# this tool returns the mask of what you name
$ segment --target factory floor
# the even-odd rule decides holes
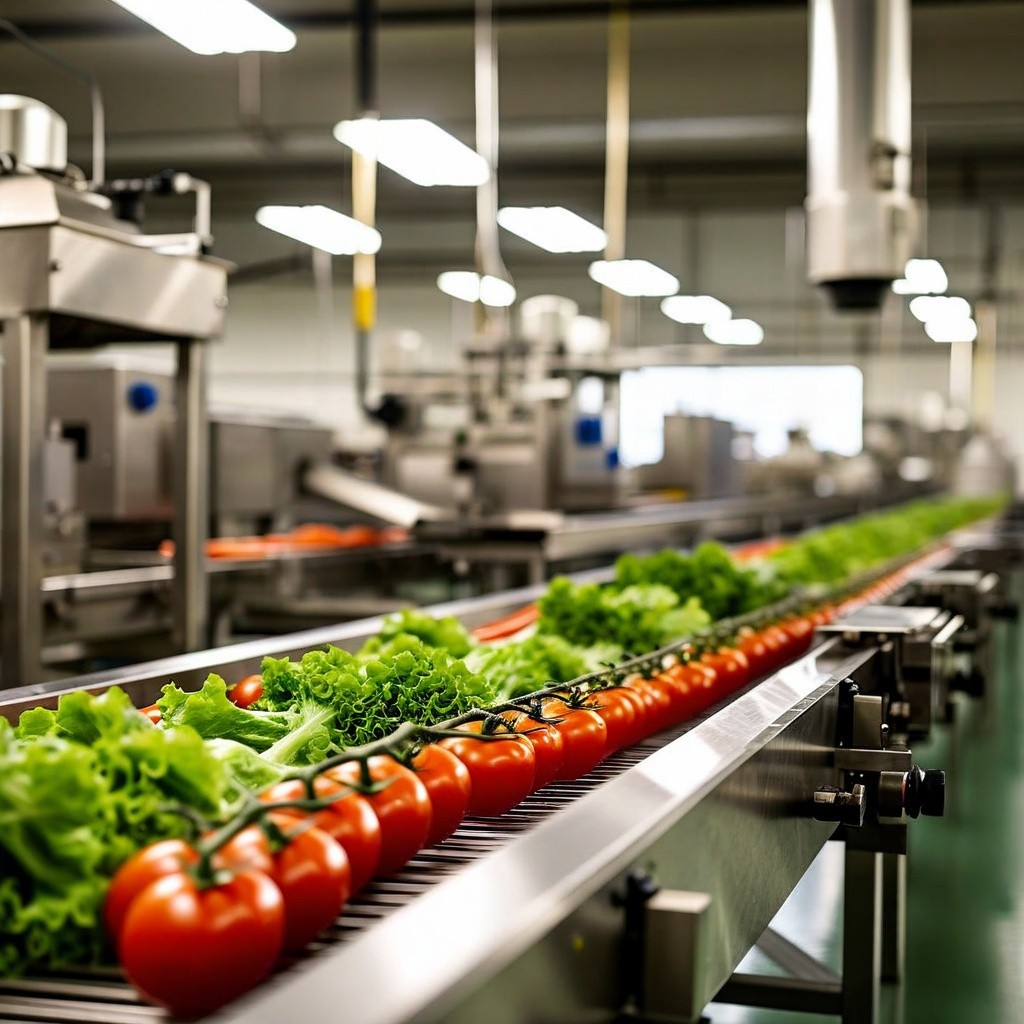
[[[889,988],[883,992],[884,1020],[904,1024],[1024,1023],[1024,800],[1024,620],[1021,626],[998,624],[996,640],[997,685],[989,709],[971,700],[958,705],[958,750],[951,750],[948,728],[934,730],[930,741],[914,745],[915,761],[925,767],[947,768],[949,786],[946,818],[921,818],[911,824],[908,875],[906,983],[900,991]],[[774,929],[835,969],[839,968],[843,851],[840,844],[829,844],[773,923]],[[712,1024],[834,1024],[837,1017],[751,1009],[713,1004],[705,1011]],[[780,970],[755,949],[742,964],[740,970],[779,975]]]

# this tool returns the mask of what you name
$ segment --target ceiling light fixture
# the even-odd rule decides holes
[[[256,213],[256,221],[263,226],[308,245],[335,255],[374,254],[381,248],[382,240],[380,233],[374,228],[323,205],[298,206],[262,206]]]
[[[905,264],[904,278],[893,281],[891,290],[898,294],[923,295],[935,295],[944,293],[948,286],[948,278],[940,262],[933,259],[911,259]]]
[[[920,295],[913,299],[909,305],[910,311],[914,317],[925,324],[939,319],[948,320],[969,320],[972,314],[970,305],[965,298],[956,296],[932,295]]]
[[[939,343],[947,343],[972,342],[976,340],[978,333],[977,325],[973,318],[969,318],[931,320],[925,324],[925,332],[932,341]]]
[[[664,299],[660,307],[663,314],[681,324],[702,325],[721,320],[729,320],[732,315],[731,307],[710,295],[674,295]]]
[[[500,226],[539,247],[553,253],[602,252],[607,244],[607,236],[603,229],[562,206],[540,207],[507,207],[499,210],[497,219]]]
[[[258,51],[287,52],[294,48],[297,40],[293,32],[247,0],[113,0],[120,6],[193,52],[202,55]]]
[[[475,302],[479,301],[485,305],[495,307],[507,307],[512,305],[516,297],[516,290],[511,283],[490,275],[481,276],[474,271],[447,271],[438,276],[437,285],[440,290],[451,297],[467,302]]]
[[[489,170],[486,160],[472,149],[437,125],[425,119],[385,119],[366,118],[339,122],[333,130],[334,138],[365,156],[375,156],[380,163],[416,184],[423,186],[479,186],[489,179]]]
[[[751,346],[760,344],[764,338],[764,330],[757,322],[750,319],[731,319],[704,324],[703,332],[710,341],[720,345]]]
[[[591,263],[588,273],[592,280],[619,293],[628,297],[661,297],[671,295],[679,289],[679,281],[674,276],[649,261],[641,259],[624,259],[620,260],[601,260]]]

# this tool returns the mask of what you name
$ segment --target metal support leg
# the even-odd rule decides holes
[[[905,966],[906,928],[906,881],[907,859],[905,855],[887,853],[882,855],[882,899],[883,915],[882,938],[882,966],[881,981],[888,983],[900,983],[903,978]]]
[[[46,393],[45,358],[48,345],[48,316],[26,315],[3,322],[2,442],[2,480],[0,484],[0,604],[2,615],[0,687],[12,687],[37,682],[40,674],[43,624],[41,594],[43,530],[43,457],[46,421]]]
[[[842,991],[842,1024],[876,1024],[879,1014],[882,943],[882,854],[847,848],[845,855],[845,874]]]
[[[205,544],[208,528],[208,429],[206,403],[206,352],[202,342],[190,340],[179,343],[175,391],[176,409],[176,442],[174,456],[174,527],[175,552],[174,613],[176,647],[184,651],[201,649],[209,644],[207,630],[209,597],[205,560]]]

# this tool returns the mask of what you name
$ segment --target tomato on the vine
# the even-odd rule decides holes
[[[555,777],[557,781],[568,781],[576,779],[590,771],[600,762],[607,752],[607,728],[603,719],[596,712],[581,708],[574,708],[557,698],[550,698],[542,702],[541,708],[546,717],[560,719],[552,724],[562,736],[564,752],[562,763]]]
[[[770,655],[772,672],[788,661],[789,653],[789,637],[776,625],[771,625],[762,630],[761,637]]]
[[[535,770],[532,790],[537,791],[556,779],[564,760],[564,741],[562,735],[554,725],[538,721],[526,714],[516,716],[510,721],[514,730],[525,737],[533,748],[535,760]]]
[[[836,618],[836,607],[829,605],[824,605],[810,612],[807,617],[814,627],[830,624]]]
[[[620,687],[614,687],[587,694],[587,707],[602,718],[605,724],[607,733],[607,752],[612,753],[628,745],[636,734],[639,713],[634,699],[636,695]]]
[[[623,687],[637,693],[644,703],[643,730],[638,738],[645,738],[655,734],[666,728],[671,710],[671,697],[659,687],[652,686],[649,680],[638,677],[624,681]]]
[[[338,794],[338,800],[311,815],[314,824],[340,844],[348,857],[351,875],[351,886],[353,893],[361,890],[377,871],[381,856],[382,842],[381,825],[368,800],[348,787],[323,776],[319,776],[314,783],[316,796],[320,798]],[[290,780],[276,785],[261,795],[262,800],[269,802],[305,799],[307,789],[300,780]],[[299,818],[308,817],[306,812],[297,809],[280,812]]]
[[[268,876],[258,871],[243,871],[223,882],[202,888],[191,874],[181,870],[152,882],[134,899],[123,924],[118,948],[119,958],[129,980],[149,999],[167,1008],[174,1016],[195,1017],[207,1014],[251,989],[270,973],[282,950],[285,931],[285,902],[280,890]]]
[[[482,729],[482,722],[472,722],[458,728],[468,734],[464,737],[450,737],[443,740],[441,746],[453,753],[468,769],[471,778],[470,815],[495,816],[504,813],[523,800],[533,789],[535,774],[536,757],[533,745],[525,736],[512,732],[494,734],[499,738],[483,739],[478,736]]]
[[[269,841],[259,825],[253,824],[235,835],[214,855],[214,865],[235,871],[249,869],[261,871],[272,875],[274,863]]]
[[[749,662],[745,654],[737,648],[724,647],[704,657],[705,662],[716,674],[716,693],[718,697],[734,692],[747,684],[752,677]]]
[[[769,673],[773,666],[773,656],[761,633],[749,631],[742,634],[740,638],[739,648],[746,656],[750,666],[751,678],[759,678]]]
[[[807,651],[813,642],[815,625],[809,616],[794,616],[779,623],[780,628],[785,632],[790,639],[790,654],[801,655]]]
[[[468,769],[455,755],[437,744],[427,744],[413,759],[412,766],[417,776],[426,788],[431,804],[431,826],[425,842],[426,847],[436,845],[454,832],[467,813],[471,794],[471,779]]]
[[[285,907],[285,925],[284,946],[286,950],[299,951],[337,918],[351,894],[351,874],[348,859],[341,845],[316,826],[308,827],[287,815],[275,814],[270,818],[285,834],[287,843],[273,855],[269,876],[281,892]]]
[[[394,874],[425,845],[431,826],[431,802],[426,788],[413,772],[386,755],[377,755],[369,758],[367,765],[372,782],[388,782],[378,792],[364,795],[380,824],[382,842],[378,872],[384,875]],[[357,762],[349,762],[328,770],[327,775],[340,783],[351,785],[359,783],[363,777]]]
[[[169,839],[154,843],[139,850],[125,861],[114,875],[106,895],[103,910],[104,922],[109,936],[116,943],[131,905],[141,892],[160,878],[179,873],[184,869],[197,863],[200,855],[194,848],[181,839]]]

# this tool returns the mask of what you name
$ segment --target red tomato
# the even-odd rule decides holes
[[[288,843],[273,856],[270,876],[284,898],[285,914],[284,949],[299,951],[335,920],[351,895],[351,876],[348,859],[342,846],[319,828],[296,826],[295,819],[282,815],[274,815],[272,820],[287,833],[292,828]]]
[[[771,625],[762,630],[761,635],[763,641],[771,656],[771,670],[773,671],[787,662],[789,655],[789,637],[776,625]]]
[[[679,674],[681,679],[686,681],[690,689],[691,708],[693,716],[717,701],[718,685],[717,673],[700,659],[687,661],[683,666]]]
[[[229,698],[233,703],[242,708],[248,708],[263,696],[262,679],[258,673],[244,678],[231,688],[228,694]]]
[[[103,910],[104,923],[111,938],[116,943],[131,905],[141,892],[154,882],[163,877],[181,872],[183,868],[197,863],[199,856],[195,849],[180,839],[169,839],[152,844],[138,851],[125,861],[115,874],[108,889]]]
[[[672,724],[677,724],[692,717],[699,704],[700,698],[699,690],[703,685],[703,676],[696,679],[685,663],[677,662],[658,675],[652,683],[665,689],[670,698],[671,704],[670,720]]]
[[[605,724],[607,733],[606,753],[609,754],[622,748],[632,742],[632,737],[636,734],[639,714],[634,699],[636,695],[622,688],[616,687],[589,693],[587,699],[587,707],[602,718]]]
[[[748,661],[752,678],[759,678],[769,673],[772,668],[772,654],[763,637],[760,633],[749,632],[740,639],[739,649],[743,651]]]
[[[648,680],[638,678],[625,681],[622,687],[632,690],[640,695],[644,703],[643,730],[639,738],[645,738],[661,731],[667,726],[671,708],[671,696],[660,688],[651,686]]]
[[[520,715],[515,720],[514,729],[528,740],[533,748],[535,759],[535,771],[532,791],[540,790],[556,778],[564,760],[564,741],[561,734],[555,726],[537,721],[526,715]]]
[[[559,781],[574,780],[591,771],[603,758],[608,750],[607,728],[602,717],[593,711],[581,708],[573,709],[559,699],[552,698],[542,702],[542,711],[548,717],[558,717],[562,719],[554,725],[562,736],[564,749],[563,761],[555,777]]]
[[[466,815],[471,796],[471,779],[467,768],[454,754],[436,744],[429,744],[422,749],[413,760],[412,765],[418,777],[427,790],[431,805],[431,824],[425,845],[432,846],[442,841],[453,833]]]
[[[380,862],[382,845],[382,831],[376,815],[368,800],[339,783],[320,775],[315,781],[315,791],[318,797],[339,793],[338,801],[312,814],[314,824],[340,844],[347,855],[350,867],[352,893],[363,888],[377,870]],[[305,785],[299,780],[290,780],[276,785],[260,797],[266,802],[303,799],[306,794]],[[280,812],[300,818],[306,817],[306,812],[296,810]]]
[[[533,789],[536,760],[533,745],[526,737],[514,733],[502,734],[500,739],[482,740],[472,735],[447,738],[440,744],[463,762],[469,771],[471,779],[470,815],[495,816],[504,813],[523,800]],[[459,728],[468,733],[480,732],[482,723],[474,722]]]
[[[790,652],[798,656],[804,654],[810,647],[813,641],[815,625],[809,616],[796,616],[779,623],[780,627],[787,633],[791,641]]]
[[[629,737],[625,746],[630,746],[640,741],[647,734],[647,707],[643,695],[635,689],[623,685],[615,688],[619,692],[624,696],[626,700],[632,703],[635,713],[635,719]]]
[[[244,829],[236,835],[218,851],[214,858],[215,866],[235,870],[257,870],[272,876],[274,862],[269,843],[261,828],[255,824]]]
[[[138,710],[155,725],[160,725],[162,722],[162,714],[159,708],[155,703],[151,705]]]
[[[431,804],[427,789],[414,773],[385,754],[369,758],[368,765],[373,782],[389,780],[387,785],[375,794],[365,796],[380,824],[382,843],[378,872],[384,875],[394,874],[425,845],[431,828]],[[361,779],[360,765],[350,762],[329,770],[327,774],[337,781],[347,784],[357,783]]]
[[[717,697],[736,691],[746,685],[751,679],[751,674],[749,662],[741,650],[733,648],[721,648],[718,652],[705,656],[706,664],[715,671],[717,679]]]
[[[833,606],[825,605],[810,612],[807,617],[814,627],[830,624],[836,618],[836,610]]]
[[[149,999],[169,1009],[174,1016],[197,1017],[209,1013],[251,989],[268,975],[281,953],[285,930],[285,908],[283,896],[272,880],[260,872],[244,871],[224,883],[201,889],[188,873],[180,872],[158,879],[137,895],[125,919],[118,948],[119,958],[129,980]]]

